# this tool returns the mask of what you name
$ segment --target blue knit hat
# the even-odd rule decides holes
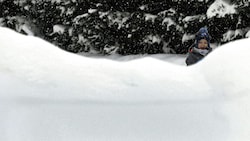
[[[203,27],[201,28],[200,29],[196,35],[196,40],[195,47],[198,48],[198,44],[201,39],[206,39],[208,43],[208,48],[210,48],[210,36],[208,32],[207,28]]]

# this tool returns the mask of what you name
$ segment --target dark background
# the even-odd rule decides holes
[[[0,0],[0,26],[8,27],[24,34],[37,36],[46,40],[56,45],[65,50],[76,53],[81,52],[85,52],[101,54],[109,54],[116,53],[124,55],[133,54],[141,54],[172,53],[183,54],[187,53],[188,49],[194,42],[194,35],[201,27],[206,26],[212,38],[211,42],[219,46],[230,41],[245,38],[250,29],[250,9],[249,2],[242,0],[226,1],[231,5],[235,5],[236,13],[223,16],[218,15],[211,17],[207,17],[207,9],[216,1],[212,0],[157,0],[36,0]],[[218,8],[222,10],[227,6],[222,4]],[[55,27],[60,27],[61,32],[57,31]]]

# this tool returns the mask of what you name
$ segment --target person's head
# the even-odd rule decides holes
[[[197,47],[200,49],[204,49],[208,48],[208,41],[206,39],[202,39],[198,41],[198,43]]]
[[[211,48],[210,47],[210,36],[206,28],[201,28],[198,32],[196,36],[196,48],[203,49]]]

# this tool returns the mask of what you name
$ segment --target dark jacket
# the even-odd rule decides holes
[[[195,47],[193,47],[189,49],[189,53],[187,59],[186,57],[186,62],[187,66],[194,64],[201,60],[208,54],[212,51],[212,48],[208,48],[203,51],[206,53],[201,53],[200,50]]]

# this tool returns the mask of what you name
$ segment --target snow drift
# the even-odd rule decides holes
[[[176,65],[148,57],[127,62],[118,62],[110,60],[88,58],[65,52],[50,44],[37,38],[25,36],[5,28],[0,28],[0,140],[12,141],[71,140],[130,140],[159,140],[182,141],[186,140],[221,141],[248,141],[250,137],[250,112],[250,89],[248,85],[250,81],[250,65],[249,61],[250,57],[249,39],[233,42],[217,49],[201,62],[190,67]]]

